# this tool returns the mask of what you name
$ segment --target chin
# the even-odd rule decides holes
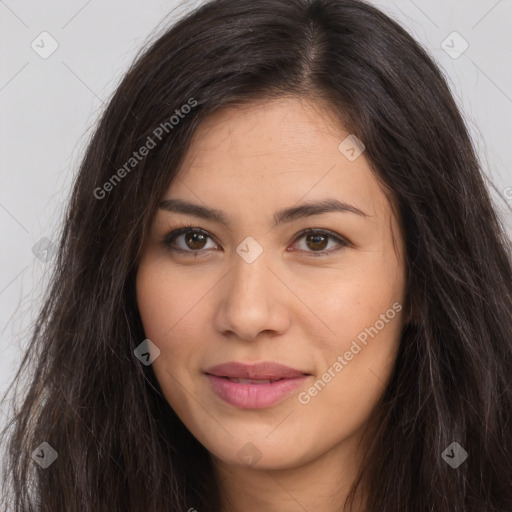
[[[240,468],[261,470],[265,471],[274,470],[284,470],[299,466],[306,462],[314,457],[309,457],[302,451],[298,452],[296,443],[285,445],[277,439],[273,440],[264,437],[268,434],[262,434],[261,438],[231,439],[228,444],[223,446],[215,445],[214,450],[210,449],[209,450],[213,458],[226,465],[233,466]]]

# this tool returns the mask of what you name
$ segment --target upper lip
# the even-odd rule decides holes
[[[205,373],[220,377],[236,378],[245,379],[278,380],[284,378],[294,378],[310,374],[278,363],[270,362],[263,362],[252,364],[247,364],[239,362],[229,362],[210,367]]]

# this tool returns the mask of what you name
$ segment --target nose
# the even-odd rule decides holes
[[[289,312],[286,306],[286,301],[290,299],[290,292],[271,268],[264,252],[260,257],[250,264],[236,254],[234,258],[233,268],[223,280],[223,284],[219,289],[219,298],[215,315],[215,328],[223,334],[249,341],[256,339],[261,333],[265,332],[270,336],[274,336],[284,333],[289,328],[290,322]]]

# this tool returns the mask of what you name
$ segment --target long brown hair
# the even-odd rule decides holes
[[[404,329],[394,370],[380,404],[378,428],[356,484],[367,485],[367,512],[511,512],[512,506],[512,277],[510,246],[493,206],[468,132],[440,70],[420,45],[395,22],[375,8],[359,0],[213,0],[181,19],[139,55],[110,101],[91,140],[76,178],[63,227],[52,282],[15,382],[26,376],[30,382],[1,437],[5,443],[4,500],[14,511],[93,512],[219,511],[219,496],[208,452],[188,431],[165,400],[151,368],[140,363],[133,351],[145,338],[135,299],[134,281],[143,241],[162,195],[174,179],[199,123],[222,107],[290,94],[326,100],[348,130],[366,144],[365,154],[376,176],[396,195],[407,260],[407,308],[413,319]],[[442,456],[454,441],[469,454],[456,470]],[[44,441],[59,455],[46,469],[35,463],[34,449],[51,454]]]

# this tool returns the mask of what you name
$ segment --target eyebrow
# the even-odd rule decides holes
[[[301,218],[331,212],[349,212],[364,217],[369,217],[366,213],[354,206],[334,199],[327,199],[322,201],[310,202],[298,206],[286,208],[279,211],[274,214],[274,227]],[[163,210],[178,213],[186,214],[216,222],[228,227],[231,223],[226,213],[221,210],[207,207],[178,199],[166,199],[159,204],[159,208]]]

